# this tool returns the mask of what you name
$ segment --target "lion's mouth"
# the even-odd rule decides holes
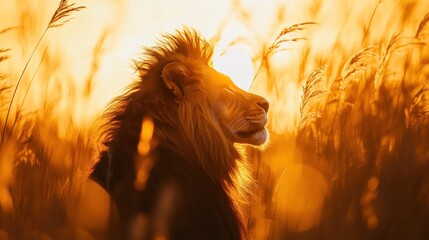
[[[263,127],[259,128],[247,131],[239,131],[236,133],[239,137],[246,138],[250,137],[255,134],[265,130],[265,129],[266,128]]]
[[[266,128],[267,122],[267,118],[266,114],[252,114],[254,115],[246,114],[244,121],[237,122],[243,125],[235,129],[235,131],[231,131],[233,137],[233,141],[238,143],[251,144],[249,145],[259,146],[263,144],[267,141],[268,137],[268,132]],[[234,124],[237,125],[239,124]]]

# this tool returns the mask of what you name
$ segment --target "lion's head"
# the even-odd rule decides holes
[[[207,108],[212,110],[212,113],[221,126],[226,137],[232,142],[259,145],[263,144],[267,139],[267,131],[265,127],[267,123],[267,112],[270,104],[262,97],[245,91],[236,86],[229,77],[217,71],[207,64],[194,64],[190,67],[180,61],[175,61],[166,65],[162,71],[162,78],[166,87],[170,90],[170,94],[174,95],[175,102],[180,105],[182,101],[186,101],[188,97],[193,97],[192,91],[198,92],[201,97],[207,100]]]
[[[241,159],[234,143],[244,143],[258,146],[266,142],[268,133],[266,129],[269,104],[263,97],[247,92],[237,87],[229,77],[215,70],[212,66],[213,47],[194,30],[186,28],[173,34],[164,35],[157,46],[145,48],[141,59],[135,62],[140,79],[133,84],[127,93],[117,98],[112,104],[107,112],[108,119],[105,146],[122,158],[131,160],[136,153],[142,119],[149,116],[155,124],[154,137],[161,146],[191,162],[198,163],[207,173],[215,179],[228,179],[237,167],[237,159]]]
[[[233,143],[244,143],[258,146],[266,142],[268,133],[266,129],[269,104],[263,97],[247,92],[237,87],[229,77],[215,70],[212,66],[213,47],[194,30],[186,28],[173,34],[165,34],[157,46],[146,48],[142,58],[136,64],[141,80],[136,82],[128,94],[119,98],[119,105],[112,109],[111,115],[115,115],[108,125],[123,124],[123,118],[133,114],[137,115],[135,126],[136,130],[140,130],[139,125],[142,117],[148,116],[154,120],[155,128],[154,137],[165,147],[181,155],[200,163],[207,173],[215,178],[227,178],[236,167],[236,160],[240,157]],[[129,111],[119,116],[120,111]]]

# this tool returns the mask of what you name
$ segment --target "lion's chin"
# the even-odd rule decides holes
[[[240,133],[236,134],[237,136],[236,142],[238,143],[251,144],[249,145],[259,146],[263,144],[267,141],[268,137],[268,133],[266,129],[264,128],[261,129],[251,133]]]

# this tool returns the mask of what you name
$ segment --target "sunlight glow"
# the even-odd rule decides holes
[[[249,49],[244,45],[235,46],[223,55],[215,59],[214,65],[215,69],[229,76],[237,86],[244,90],[249,90],[251,83],[253,75],[253,67],[250,55]]]
[[[233,22],[227,26],[222,33],[220,41],[216,46],[213,62],[215,69],[229,76],[237,86],[246,91],[250,88],[254,73],[252,59],[251,50],[249,46],[243,43],[245,37],[247,33],[244,27],[237,22]]]

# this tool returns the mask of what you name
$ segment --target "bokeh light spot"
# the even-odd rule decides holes
[[[308,230],[318,225],[320,221],[322,208],[328,189],[328,185],[323,175],[318,171],[308,166],[296,164],[288,167],[282,175],[278,182],[276,198],[275,200],[277,212],[280,220],[286,225],[288,230],[296,231],[299,232]]]
[[[378,178],[376,177],[371,177],[368,181],[368,189],[372,191],[374,191],[378,188],[379,182]]]

